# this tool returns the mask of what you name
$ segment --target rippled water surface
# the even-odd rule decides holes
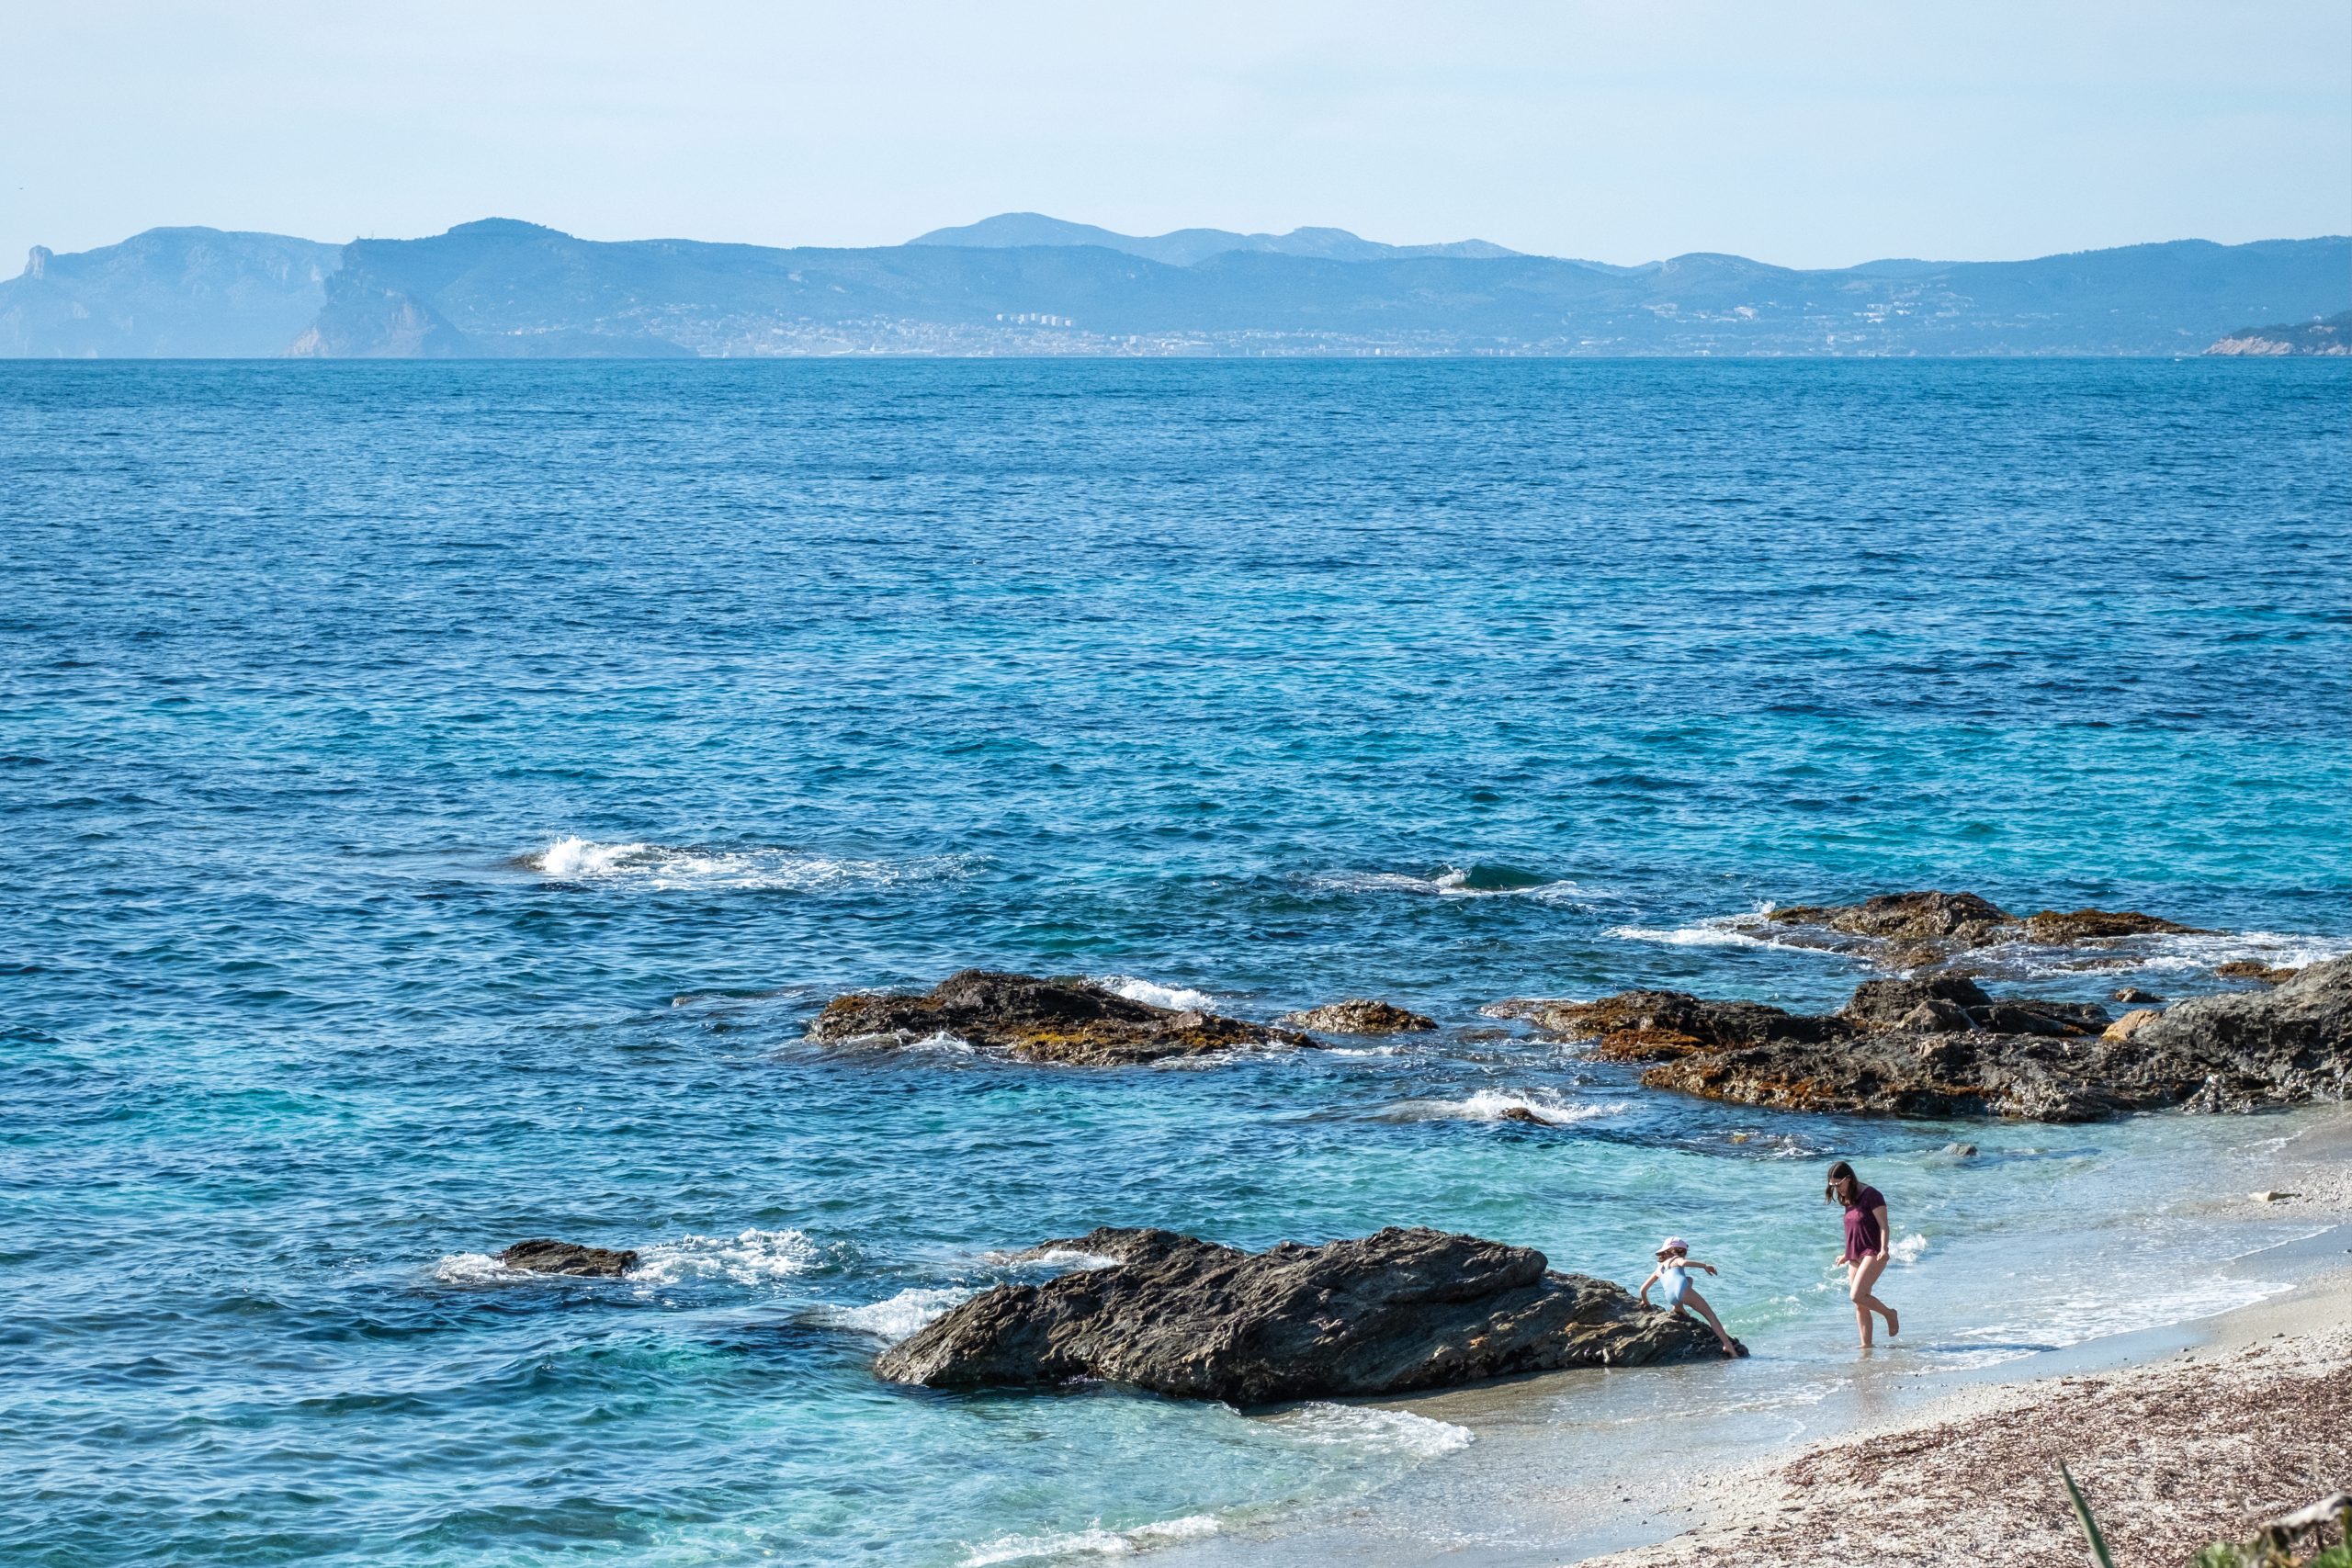
[[[2136,906],[2231,934],[2151,942],[2095,974],[2012,953],[2015,985],[2091,999],[2121,979],[2181,995],[2232,955],[2296,962],[2352,945],[2352,376],[2302,364],[0,366],[0,1061],[5,1066],[0,1555],[26,1562],[986,1563],[1194,1540],[1472,1459],[1469,1428],[1405,1411],[1330,1405],[1249,1415],[1091,1389],[1039,1398],[946,1398],[876,1384],[872,1354],[963,1292],[1022,1272],[991,1254],[1103,1223],[1165,1224],[1252,1246],[1423,1222],[1544,1246],[1559,1265],[1638,1280],[1657,1231],[1681,1230],[1727,1269],[1714,1294],[1783,1395],[1844,1355],[1818,1164],[1847,1152],[1897,1199],[1918,1358],[1957,1364],[2224,1302],[2192,1189],[2229,1179],[2261,1122],[1978,1130],[1774,1116],[1663,1098],[1562,1046],[1490,1031],[1485,1002],[1653,985],[1829,1006],[1860,977],[1849,960],[1741,942],[1707,920],[1770,901],[1963,886],[2014,907]],[[812,1009],[839,988],[928,982],[970,964],[1090,975],[1251,1016],[1367,993],[1438,1015],[1430,1041],[1128,1071],[1040,1071],[955,1051],[820,1051],[800,1042]],[[524,1282],[485,1256],[533,1234],[640,1248],[627,1280]],[[2085,1296],[2055,1242],[2080,1233],[2138,1283],[2122,1303]]]

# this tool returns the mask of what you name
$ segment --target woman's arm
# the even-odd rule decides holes
[[[1892,1230],[1887,1207],[1883,1203],[1872,1211],[1880,1234],[1878,1251],[1880,1256],[1891,1256]]]

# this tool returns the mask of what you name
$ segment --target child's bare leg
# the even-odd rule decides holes
[[[1715,1313],[1699,1292],[1694,1289],[1688,1292],[1685,1298],[1686,1304],[1694,1309],[1714,1333],[1722,1348],[1728,1351],[1733,1348],[1734,1343],[1724,1328]]]

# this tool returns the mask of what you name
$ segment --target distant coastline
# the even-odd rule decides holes
[[[2014,262],[1883,261],[1809,272],[1703,252],[1636,266],[1520,254],[1483,241],[1394,247],[1330,228],[1251,235],[1202,229],[1139,238],[1029,214],[1011,214],[888,247],[778,249],[675,240],[595,243],[515,220],[485,219],[430,238],[326,243],[280,235],[187,228],[151,230],[116,245],[64,255],[36,246],[21,276],[0,283],[0,357],[510,358],[920,356],[944,357],[1909,356],[2163,355],[2312,351],[2228,344],[2289,342],[2302,327],[2245,329],[2247,321],[2308,321],[2352,305],[2352,238],[2335,236],[2224,246],[2194,239]]]

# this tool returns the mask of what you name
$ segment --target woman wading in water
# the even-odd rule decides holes
[[[1848,1162],[1838,1161],[1828,1170],[1826,1198],[1844,1206],[1845,1247],[1838,1260],[1849,1270],[1849,1296],[1855,1308],[1862,1348],[1870,1348],[1873,1341],[1872,1312],[1884,1316],[1890,1338],[1899,1334],[1899,1318],[1896,1310],[1877,1299],[1872,1289],[1888,1264],[1889,1226],[1885,1198],[1875,1189],[1862,1183]]]

